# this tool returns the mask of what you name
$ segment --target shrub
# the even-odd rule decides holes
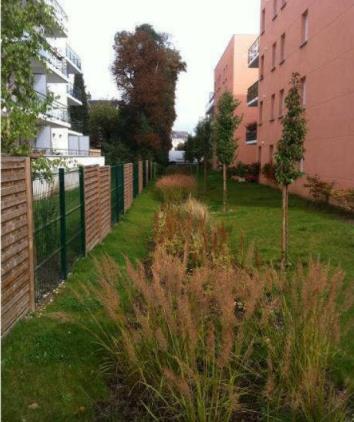
[[[216,226],[211,223],[207,207],[191,197],[184,203],[177,205],[168,205],[161,208],[155,217],[154,230],[154,241],[156,246],[163,247],[171,255],[179,257],[184,260],[186,266],[190,269],[208,262],[211,264],[229,264],[231,261],[231,255],[228,246],[228,237],[225,228],[221,225]]]
[[[354,212],[354,189],[335,189],[337,190],[333,190],[332,195],[335,205],[336,205],[352,213]]]
[[[173,203],[180,202],[188,198],[188,196],[195,191],[197,187],[195,177],[183,174],[172,174],[163,177],[159,179],[156,183],[156,187],[163,201],[168,203],[171,202]]]
[[[264,164],[262,171],[263,176],[267,178],[269,181],[276,182],[275,173],[275,168],[274,164],[269,162],[269,163]]]
[[[229,174],[232,176],[237,176],[245,178],[248,181],[258,181],[259,174],[260,170],[260,164],[257,162],[250,164],[245,164],[240,161],[239,161],[236,166],[229,169]]]
[[[335,182],[329,183],[320,180],[319,176],[315,175],[316,176],[307,176],[307,182],[304,186],[308,188],[311,195],[315,202],[324,204],[328,204],[330,200]]]

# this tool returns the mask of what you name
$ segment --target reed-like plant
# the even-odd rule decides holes
[[[180,204],[169,204],[161,208],[156,215],[154,225],[154,241],[155,245],[162,247],[170,254],[181,258],[189,269],[202,265],[210,265],[219,264],[230,265],[232,259],[228,244],[228,235],[223,225],[216,225],[212,222],[206,206],[193,198],[189,198],[188,200]]]
[[[163,202],[171,203],[178,203],[183,201],[187,199],[189,195],[193,194],[196,191],[197,185],[195,178],[193,176],[184,174],[172,174],[161,177],[156,183],[156,187],[157,191],[161,198]]]

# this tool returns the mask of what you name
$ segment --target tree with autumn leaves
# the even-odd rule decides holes
[[[166,162],[171,145],[171,130],[176,117],[175,108],[175,95],[176,85],[179,73],[186,70],[186,65],[182,60],[180,54],[171,44],[167,34],[156,32],[151,25],[145,24],[136,27],[134,32],[123,31],[116,33],[114,43],[115,59],[111,69],[121,95],[122,103],[120,107],[121,116],[124,123],[124,132],[129,141],[131,147],[141,157],[152,157],[161,162]]]

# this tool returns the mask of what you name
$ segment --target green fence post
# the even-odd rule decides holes
[[[86,257],[86,240],[85,219],[85,202],[84,181],[84,167],[80,165],[79,170],[80,194],[80,202],[81,208],[80,206],[81,227],[81,235],[82,255]]]
[[[115,169],[116,187],[116,214],[117,218],[116,221],[120,220],[119,219],[120,213],[120,206],[119,189],[120,189],[119,182],[119,172],[120,168],[118,164],[116,167],[115,165]]]
[[[65,173],[64,168],[59,168],[59,192],[60,214],[60,240],[61,246],[60,250],[61,254],[61,275],[64,280],[67,278],[67,256],[66,233],[66,222],[65,191]]]

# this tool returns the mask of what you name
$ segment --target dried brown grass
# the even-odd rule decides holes
[[[156,188],[160,196],[163,201],[168,203],[173,202],[173,203],[180,202],[188,198],[188,196],[192,194],[196,191],[197,185],[195,178],[193,176],[184,174],[172,174],[161,177],[156,183]]]

